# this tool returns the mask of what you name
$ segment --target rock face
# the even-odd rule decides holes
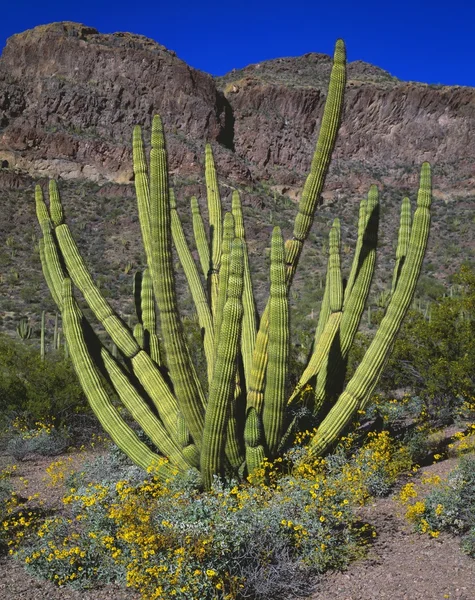
[[[236,181],[267,180],[288,190],[300,185],[311,160],[322,111],[331,64],[330,57],[319,54],[269,61],[215,79],[190,67],[161,45],[145,37],[126,33],[102,35],[92,28],[73,23],[57,23],[28,30],[9,39],[0,61],[0,159],[36,175],[40,174],[124,183],[132,179],[130,140],[134,124],[148,125],[155,111],[162,115],[167,133],[171,169],[183,175],[201,173],[203,142],[209,140],[214,144],[220,174]],[[386,183],[413,184],[417,177],[417,168],[423,160],[430,160],[444,176],[440,191],[461,193],[474,182],[475,148],[475,89],[401,82],[382,70],[359,61],[349,65],[345,115],[331,172],[329,190],[349,185],[365,188],[375,174]]]

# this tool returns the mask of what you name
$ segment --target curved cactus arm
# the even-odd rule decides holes
[[[270,290],[269,311],[269,330],[268,361],[262,415],[265,442],[269,457],[274,456],[279,445],[283,431],[286,405],[285,394],[285,386],[287,378],[287,374],[289,347],[289,313],[287,291],[285,276],[285,254],[284,243],[279,227],[274,227],[271,242]]]
[[[215,340],[214,344],[216,353],[223,316],[224,307],[226,302],[229,279],[230,258],[231,246],[234,236],[234,219],[231,213],[225,213],[223,228],[223,236],[221,254],[221,260],[219,272],[219,277],[218,294],[215,307],[215,311],[213,315],[214,321]]]
[[[150,207],[152,242],[152,260],[151,271],[154,290],[158,308],[166,362],[179,406],[195,443],[200,447],[204,423],[204,408],[206,404],[205,398],[185,342],[182,324],[178,311],[173,265],[171,231],[171,221],[166,148],[162,122],[159,116],[155,115],[153,119],[152,128],[150,160]]]
[[[327,357],[318,375],[315,390],[315,399],[314,410],[318,411],[324,404],[326,400],[335,399],[339,394],[345,379],[347,358],[360,322],[368,296],[376,262],[377,237],[379,224],[379,205],[378,190],[376,186],[371,186],[367,200],[364,204],[365,208],[363,227],[361,227],[362,215],[360,209],[359,232],[356,250],[349,281],[352,290],[347,294],[348,284],[345,293],[345,300],[338,340],[338,348],[333,348],[331,360]]]
[[[393,344],[404,317],[411,303],[422,264],[428,239],[430,222],[431,186],[430,164],[424,163],[421,170],[420,183],[416,210],[412,226],[407,257],[402,268],[399,282],[388,306],[386,313],[374,338],[356,371],[346,388],[321,424],[309,445],[309,454],[312,458],[327,451],[348,424],[358,408],[364,408],[369,393],[374,386]]]
[[[60,260],[55,238],[53,232],[53,225],[49,215],[48,209],[44,201],[43,194],[41,187],[38,184],[35,188],[35,201],[37,218],[43,234],[43,244],[40,240],[40,257],[46,281],[54,300],[60,311],[62,304],[62,281],[64,277],[64,273],[63,266]]]
[[[179,259],[184,271],[196,309],[200,326],[203,336],[203,344],[207,363],[208,381],[211,384],[214,362],[214,334],[213,323],[211,313],[196,265],[188,246],[176,207],[175,197],[173,192],[170,188],[171,226],[173,240]]]
[[[132,383],[127,375],[105,347],[101,347],[101,358],[106,372],[121,401],[130,414],[137,423],[162,454],[168,458],[172,464],[182,471],[188,470],[189,466],[185,460],[178,444],[170,435],[160,420],[155,415]]]
[[[54,230],[61,254],[68,271],[74,282],[81,291],[89,306],[111,337],[113,341],[124,355],[131,360],[135,373],[154,403],[164,423],[172,435],[176,428],[176,415],[178,408],[176,400],[162,376],[150,358],[142,351],[129,331],[113,311],[109,304],[101,295],[94,283],[80,254],[76,244],[67,225],[63,223],[56,226]],[[45,219],[44,210],[48,214],[45,205],[37,202],[37,209],[42,219],[42,226],[45,243],[45,255],[49,270],[56,290],[61,289],[65,275],[59,254],[49,224]]]
[[[203,274],[207,283],[210,273],[211,265],[209,244],[200,210],[199,204],[196,196],[191,196],[191,206],[193,230],[197,249]]]
[[[157,365],[161,366],[161,361],[159,339],[156,330],[156,319],[155,302],[153,294],[153,286],[150,271],[147,267],[142,274],[141,291],[141,304],[142,316],[145,333],[146,348],[152,359]]]
[[[82,315],[72,294],[72,285],[70,279],[65,279],[63,285],[63,327],[70,351],[71,358],[80,383],[93,410],[104,428],[118,446],[138,465],[145,469],[153,467],[159,457],[155,454],[140,440],[120,415],[106,392],[85,340],[82,327]],[[164,479],[173,475],[173,471],[169,465],[163,465],[157,474]]]
[[[201,470],[205,487],[210,488],[213,476],[221,474],[224,464],[224,452],[227,421],[235,390],[240,331],[243,311],[242,303],[243,273],[243,255],[242,244],[239,239],[235,239],[232,244],[228,293],[228,297],[224,310],[221,335],[220,335],[213,378],[210,388],[208,405],[206,411],[205,424],[201,454]]]
[[[411,207],[409,197],[404,197],[401,205],[400,224],[396,254],[396,260],[392,282],[391,294],[393,294],[398,283],[403,265],[406,258],[409,244],[411,225]]]
[[[62,223],[64,219],[62,204],[60,198],[59,192],[56,180],[49,180],[49,210],[52,222],[54,226],[56,226]]]
[[[222,212],[220,195],[216,171],[211,144],[206,144],[205,151],[205,177],[206,183],[210,233],[211,257],[210,273],[209,277],[210,297],[211,306],[213,317],[214,315],[218,296],[219,280],[219,271],[221,259],[221,254],[223,230]]]
[[[243,246],[244,272],[243,305],[244,312],[243,317],[241,341],[241,351],[243,363],[245,380],[249,382],[252,365],[252,360],[257,331],[257,312],[253,292],[248,253],[246,244],[241,202],[238,190],[234,190],[232,196],[232,213],[234,217],[235,225],[235,236],[242,240]]]
[[[56,305],[59,307],[61,306],[59,298],[57,298],[55,289],[48,266],[45,253],[45,242],[44,238],[39,238],[39,248],[40,260],[43,274],[49,290],[51,294]]]

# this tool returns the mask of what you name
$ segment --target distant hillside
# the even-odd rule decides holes
[[[141,123],[146,131],[155,111],[163,116],[180,211],[189,234],[188,198],[193,192],[204,198],[203,171],[204,141],[212,143],[226,203],[232,186],[241,190],[260,306],[267,292],[266,252],[272,225],[279,224],[289,236],[296,202],[312,157],[321,117],[332,59],[322,53],[265,61],[215,78],[192,68],[154,40],[128,33],[104,34],[77,23],[53,23],[10,37],[0,59],[0,206],[0,326],[11,331],[19,314],[39,315],[41,308],[53,309],[42,278],[36,246],[39,233],[34,217],[33,186],[49,177],[59,177],[69,222],[103,288],[123,314],[131,313],[131,271],[144,264],[132,182],[131,137],[133,125]],[[475,89],[402,82],[376,66],[358,61],[349,64],[345,115],[320,210],[296,280],[293,301],[310,320],[316,317],[325,265],[325,237],[333,216],[342,216],[344,265],[348,265],[354,245],[358,202],[372,183],[378,183],[382,192],[382,232],[375,295],[390,282],[399,201],[405,193],[415,200],[419,165],[428,159],[434,166],[434,221],[420,294],[426,299],[437,293],[462,261],[474,261],[475,227]],[[191,309],[189,294],[180,294],[186,311]]]

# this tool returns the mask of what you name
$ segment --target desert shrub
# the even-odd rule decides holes
[[[305,452],[303,435],[285,457],[264,464],[243,484],[216,481],[208,493],[201,492],[197,474],[191,472],[162,484],[152,472],[148,474],[133,465],[116,450],[99,457],[68,477],[70,490],[63,500],[68,514],[47,519],[16,553],[32,571],[61,585],[68,583],[83,588],[109,581],[125,584],[140,591],[144,599],[176,597],[184,599],[287,598],[308,592],[309,578],[332,568],[342,568],[362,553],[372,528],[357,522],[351,506],[364,502],[374,494],[386,493],[399,473],[410,468],[411,462],[406,450],[385,432],[370,435],[362,448],[356,450],[351,435],[342,440],[344,451],[309,462]]]
[[[412,484],[405,485],[400,494],[401,500],[408,505],[406,515],[414,524],[418,531],[437,537],[441,531],[447,531],[453,534],[462,536],[462,549],[475,558],[475,455],[461,456],[456,468],[449,475],[446,480],[442,480],[438,477],[427,478],[425,482],[431,485],[431,489],[425,498],[419,500],[417,492]]]
[[[71,422],[78,413],[88,413],[89,409],[85,397],[79,384],[71,362],[60,353],[48,353],[44,361],[41,360],[38,349],[24,342],[16,341],[5,335],[0,335],[0,397],[2,401],[2,410],[0,417],[3,427],[9,426],[15,417],[22,416],[30,428],[34,428],[34,423],[47,417],[53,419],[58,426]]]
[[[455,420],[464,403],[475,396],[475,321],[474,317],[475,297],[475,276],[471,270],[463,269],[457,279],[462,287],[461,296],[444,298],[432,305],[430,321],[418,311],[410,311],[395,344],[393,353],[379,384],[379,389],[385,394],[398,388],[409,389],[421,399],[425,413],[426,420],[436,424],[446,424]]]
[[[31,429],[17,418],[13,423],[13,435],[8,442],[6,448],[7,452],[17,460],[24,460],[25,457],[31,454],[38,454],[44,456],[54,456],[65,452],[69,445],[71,437],[66,427],[57,428],[54,424],[41,421],[36,422],[34,428]]]

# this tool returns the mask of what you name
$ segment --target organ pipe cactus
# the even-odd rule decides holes
[[[375,265],[379,211],[378,189],[373,185],[360,206],[357,240],[353,264],[345,287],[340,264],[340,222],[336,219],[330,231],[326,287],[310,359],[295,389],[288,392],[289,317],[288,294],[304,243],[308,236],[330,162],[341,117],[345,79],[345,49],[342,41],[338,41],[315,153],[298,208],[292,237],[285,244],[279,227],[273,230],[271,245],[270,300],[259,320],[256,312],[239,193],[233,192],[231,212],[223,216],[217,177],[211,146],[206,146],[205,168],[209,224],[207,232],[196,197],[191,199],[192,224],[200,263],[196,264],[182,228],[173,191],[169,187],[165,138],[160,116],[153,118],[149,165],[139,126],[133,132],[133,154],[138,213],[148,267],[134,278],[134,295],[138,323],[132,330],[115,313],[90,276],[64,218],[56,183],[51,182],[48,209],[39,186],[36,190],[36,208],[43,235],[40,247],[43,271],[52,294],[61,311],[70,354],[92,408],[114,441],[138,464],[146,468],[156,464],[158,475],[165,479],[173,473],[198,468],[208,489],[216,476],[242,476],[253,471],[266,458],[273,459],[291,437],[298,423],[292,416],[294,407],[304,402],[319,424],[309,443],[309,456],[323,455],[335,444],[358,410],[364,408],[380,374],[414,293],[429,233],[431,190],[430,167],[426,162],[422,167],[417,207],[411,224],[410,203],[404,198],[391,297],[384,317],[367,354],[343,390],[348,353],[364,310]],[[172,242],[185,273],[196,308],[207,366],[207,386],[198,376],[185,341],[183,323],[178,311],[172,255]],[[74,283],[120,353],[121,359],[111,355],[85,319],[74,298]],[[140,440],[109,398],[108,389],[113,387],[124,406],[156,447],[154,452]],[[306,392],[309,382],[315,391],[310,401]]]

